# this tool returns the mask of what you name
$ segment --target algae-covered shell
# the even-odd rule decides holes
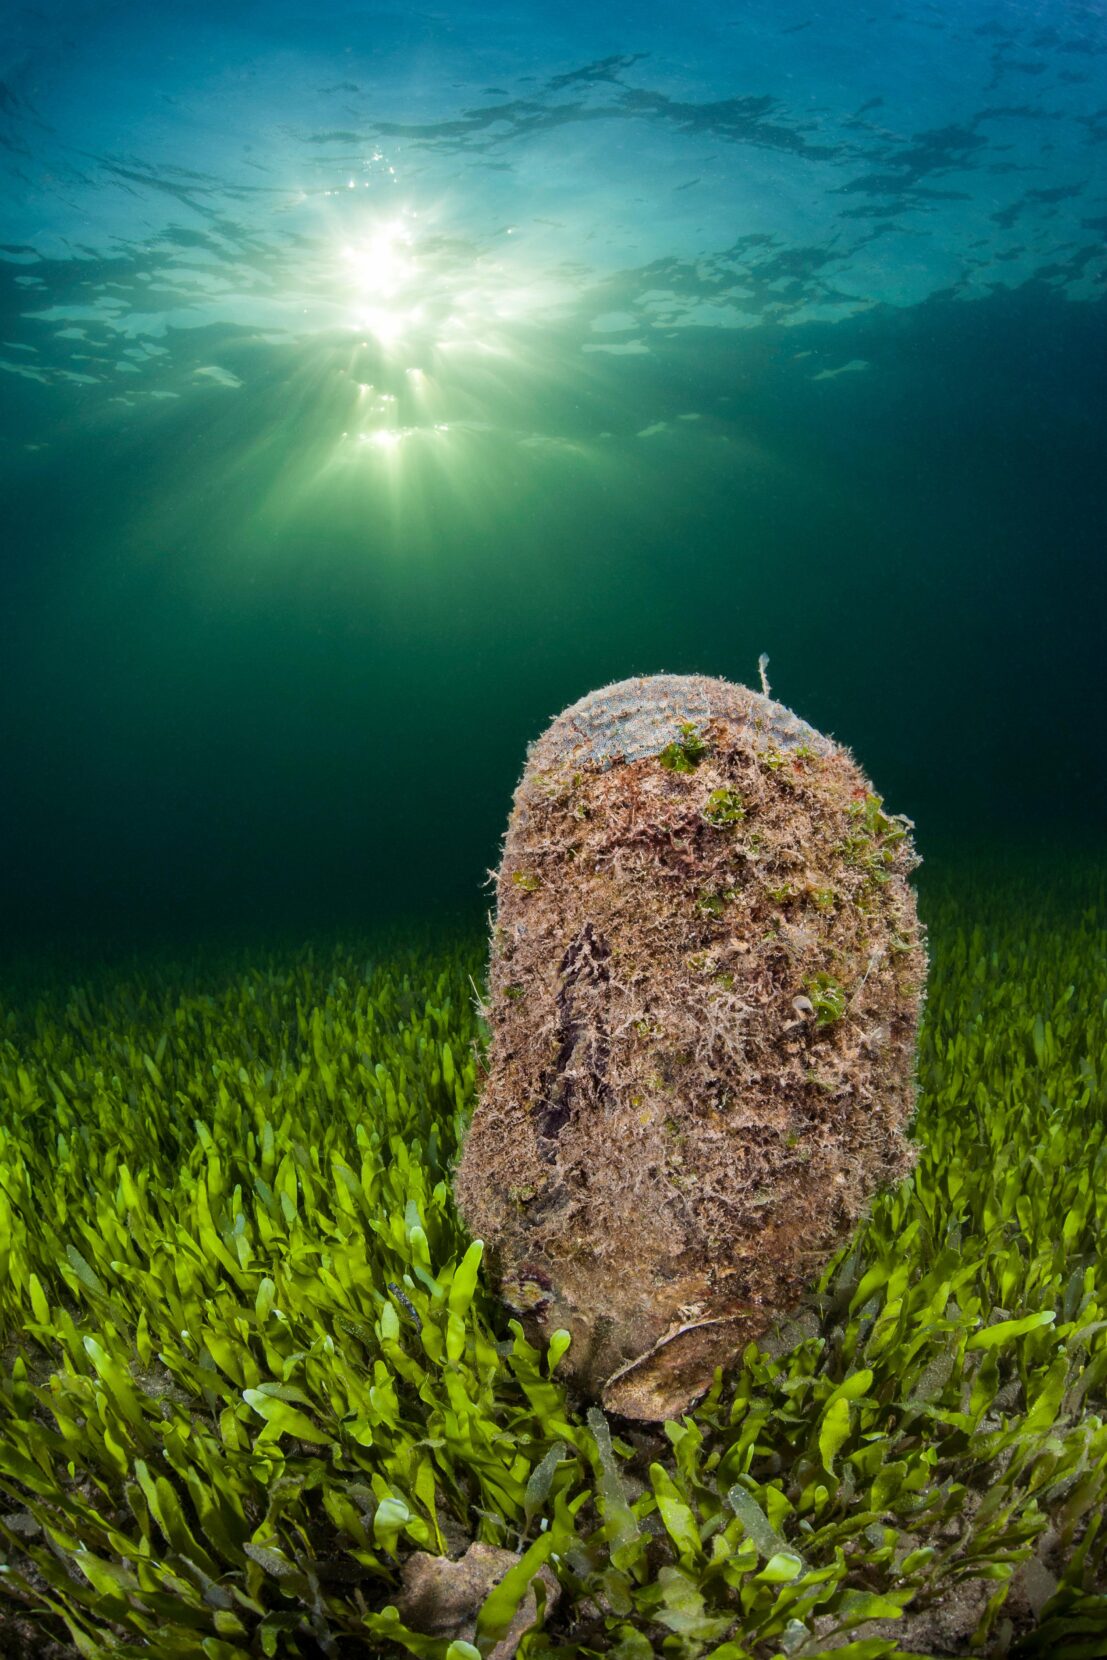
[[[793,1304],[878,1191],[910,1170],[915,1042],[926,964],[909,874],[915,863],[907,821],[890,815],[849,753],[767,697],[716,678],[658,676],[625,681],[592,694],[562,713],[531,748],[511,815],[499,873],[490,966],[487,1074],[454,1181],[465,1222],[485,1240],[504,1297],[538,1340],[563,1327],[573,1338],[562,1367],[610,1409],[647,1421],[678,1413],[710,1385],[714,1371]]]

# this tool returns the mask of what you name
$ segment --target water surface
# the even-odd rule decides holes
[[[593,686],[631,673],[699,670],[753,683],[764,650],[774,694],[851,746],[932,859],[1020,844],[1054,864],[1100,833],[1104,803],[1096,710],[1102,705],[1107,24],[1101,4],[835,4],[306,6],[70,4],[13,13],[0,44],[0,485],[3,489],[0,850],[9,923],[27,937],[294,927],[478,905],[527,744],[555,712]]]

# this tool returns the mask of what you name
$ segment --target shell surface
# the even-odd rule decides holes
[[[503,846],[490,965],[487,1076],[454,1179],[464,1220],[485,1241],[504,1297],[537,1342],[563,1327],[573,1338],[562,1366],[584,1391],[625,1416],[653,1421],[685,1409],[747,1343],[794,1303],[879,1190],[910,1170],[915,1046],[926,961],[908,876],[915,863],[907,821],[890,816],[849,753],[769,698],[721,679],[657,675],[604,688],[564,711],[530,749]]]

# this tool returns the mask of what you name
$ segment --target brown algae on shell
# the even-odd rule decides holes
[[[486,1242],[503,1297],[538,1342],[563,1327],[573,1339],[562,1365],[584,1392],[630,1418],[656,1421],[685,1409],[739,1352],[795,1301],[859,1220],[873,1195],[910,1171],[915,1043],[927,965],[909,875],[916,863],[906,820],[890,815],[851,755],[766,696],[715,678],[657,675],[602,688],[566,710],[531,748],[503,845],[490,964],[487,1074],[454,1180],[462,1217]]]

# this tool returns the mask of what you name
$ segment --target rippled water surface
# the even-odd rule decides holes
[[[557,710],[602,682],[633,673],[698,670],[753,683],[765,651],[774,694],[853,747],[893,806],[916,818],[923,853],[1028,840],[1047,859],[1100,833],[1104,479],[1107,16],[1101,3],[835,4],[304,6],[262,6],[70,4],[12,8],[0,32],[0,476],[3,498],[0,688],[3,880],[15,924],[31,932],[287,923],[478,903],[526,745]]]

